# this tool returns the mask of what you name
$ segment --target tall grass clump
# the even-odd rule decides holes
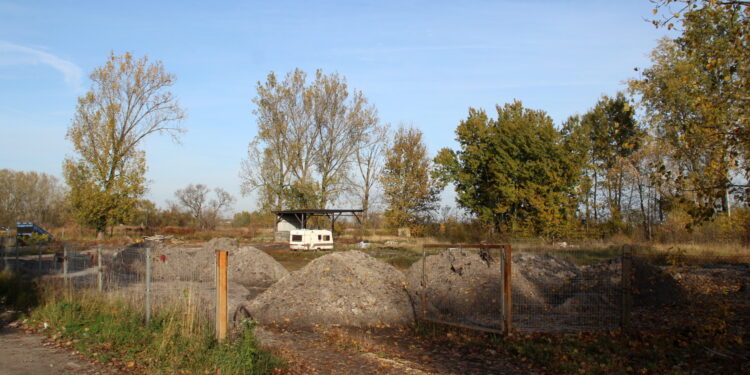
[[[141,368],[150,373],[193,373],[198,374],[211,373],[252,375],[269,373],[272,369],[281,365],[281,361],[268,352],[259,348],[252,333],[252,326],[248,324],[233,339],[219,344],[214,338],[214,332],[208,319],[195,312],[195,308],[180,304],[156,309],[149,324],[144,323],[143,309],[123,300],[109,298],[93,292],[74,292],[46,291],[43,303],[31,313],[32,324],[42,327],[47,323],[46,334],[67,340],[80,352],[105,363],[109,362],[120,366]]]

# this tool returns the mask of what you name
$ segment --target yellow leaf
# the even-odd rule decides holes
[[[127,365],[127,367],[131,368],[135,366],[135,363],[131,361],[131,363],[130,361]]]

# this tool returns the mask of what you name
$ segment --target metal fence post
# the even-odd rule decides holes
[[[421,297],[422,319],[426,319],[427,315],[427,287],[426,264],[426,249],[423,243],[422,246],[422,275],[421,279],[422,295]]]
[[[19,243],[16,243],[15,250],[15,257],[14,270],[20,271],[21,267],[20,266],[20,250],[18,244]]]
[[[503,280],[503,330],[506,335],[510,335],[512,331],[512,276],[512,252],[511,245],[503,245],[503,270],[502,274]]]
[[[631,286],[632,282],[632,266],[633,248],[629,244],[622,247],[621,266],[622,299],[621,314],[621,328],[627,331],[630,327],[630,319],[632,307],[632,294],[631,296],[632,288]]]
[[[145,251],[146,262],[145,278],[146,276],[145,285],[145,314],[146,324],[150,323],[151,315],[151,303],[150,305],[151,295],[151,248],[147,247]]]
[[[97,249],[97,281],[98,291],[101,292],[103,291],[103,279],[102,258],[102,254],[101,247],[100,245]]]
[[[67,287],[68,279],[68,266],[69,268],[68,260],[69,256],[68,255],[68,246],[69,245],[65,244],[63,250],[63,272],[64,282]]]
[[[227,335],[228,305],[227,307],[227,297],[228,279],[227,274],[228,252],[223,250],[216,250],[216,273],[217,277],[216,292],[216,330],[217,340],[221,342],[225,340]]]
[[[37,256],[38,254],[37,263],[37,276],[41,278],[42,274],[42,246],[39,246],[38,244],[34,246],[37,248]]]
[[[5,240],[4,238],[0,238],[0,249],[2,250],[3,256],[3,270],[6,270],[8,267],[7,251],[7,247],[5,245]]]

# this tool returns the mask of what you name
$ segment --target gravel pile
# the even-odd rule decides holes
[[[229,281],[242,285],[249,288],[267,287],[289,274],[285,268],[265,252],[249,246],[239,247],[237,241],[226,238],[218,238],[210,241],[201,247],[168,246],[157,244],[141,244],[130,246],[117,254],[113,262],[113,266],[116,272],[127,274],[142,274],[145,269],[145,247],[152,246],[152,280],[157,281],[190,281],[213,282],[215,275],[215,250],[229,250],[229,262],[228,271]]]
[[[500,263],[494,259],[484,259],[476,252],[465,250],[448,250],[439,254],[430,256],[413,264],[406,272],[408,290],[412,298],[416,312],[420,315],[423,298],[427,299],[427,307],[429,315],[464,315],[473,313],[499,311],[501,304],[501,295],[502,285]],[[422,288],[423,262],[426,273],[425,284],[427,288]]]
[[[405,282],[403,274],[392,266],[371,257],[359,251],[349,251],[329,254],[314,260],[301,269],[290,274],[274,284],[267,290],[244,306],[251,316],[264,324],[278,324],[298,328],[314,328],[320,326],[371,327],[400,326],[412,323],[414,318],[413,310],[404,286]]]
[[[637,307],[650,306],[659,306],[680,303],[684,301],[684,291],[672,275],[638,258],[632,258],[632,275],[631,282],[633,306]],[[621,283],[621,273],[622,261],[620,256],[588,266],[581,267],[581,277],[572,281],[572,287],[587,293],[612,294],[617,298],[622,294]],[[613,300],[611,304],[618,304],[620,300]]]
[[[520,253],[513,255],[512,274],[512,295],[514,310],[537,313],[589,313],[595,310],[607,311],[618,308],[622,300],[621,277],[621,261],[619,257],[600,262],[593,265],[580,267],[568,260],[548,254]],[[499,260],[484,256],[479,252],[460,249],[451,249],[436,255],[428,256],[425,263],[426,287],[422,288],[423,260],[416,262],[406,272],[409,290],[416,313],[421,313],[422,299],[426,298],[428,313],[432,316],[446,316],[499,315],[501,307],[501,264]],[[655,306],[677,303],[683,300],[683,291],[672,276],[636,257],[633,261],[633,306]]]

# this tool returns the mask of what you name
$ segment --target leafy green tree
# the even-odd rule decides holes
[[[121,56],[112,54],[104,65],[95,69],[90,76],[93,83],[89,92],[78,99],[77,111],[66,136],[72,143],[77,156],[64,160],[63,171],[66,182],[70,187],[69,200],[74,216],[80,224],[96,229],[98,237],[102,237],[107,226],[126,221],[131,216],[138,201],[145,191],[145,175],[146,169],[145,152],[139,148],[140,142],[151,134],[160,133],[170,134],[176,141],[182,130],[172,124],[184,118],[184,113],[168,88],[174,84],[174,76],[166,72],[161,62],[150,62],[147,57],[135,60],[128,52]]]
[[[589,139],[588,145],[590,149],[588,153],[590,158],[586,166],[593,186],[592,196],[595,222],[600,220],[598,205],[600,190],[600,186],[605,192],[605,199],[611,220],[617,222],[621,220],[622,202],[625,189],[625,169],[626,159],[639,149],[642,137],[646,134],[635,119],[634,110],[630,105],[628,100],[622,93],[618,93],[615,97],[603,96],[592,109],[581,117],[581,131],[585,133]]]
[[[745,172],[745,181],[750,175],[750,104],[750,32],[750,12],[746,2],[723,1],[658,1],[656,11],[678,6],[678,12],[670,11],[664,21],[654,20],[655,25],[665,25],[671,29],[677,21],[681,35],[674,39],[663,39],[652,54],[652,66],[644,70],[641,78],[630,82],[631,89],[640,96],[647,118],[660,142],[666,158],[662,167],[661,175],[673,181],[682,204],[690,204],[689,212],[696,222],[713,218],[718,207],[729,215],[731,205],[729,196],[732,191],[737,191],[744,200],[750,195],[745,184],[732,181],[738,172]]]
[[[392,143],[386,152],[385,160],[381,182],[387,207],[384,214],[388,225],[393,228],[418,226],[425,223],[429,218],[430,213],[437,209],[439,201],[439,195],[443,187],[439,182],[431,177],[432,162],[427,153],[427,149],[422,137],[422,132],[415,128],[401,126],[395,133]]]
[[[524,232],[542,235],[550,239],[561,237],[569,231],[574,219],[575,201],[573,194],[578,175],[577,166],[565,148],[562,134],[554,128],[553,120],[543,111],[524,108],[520,101],[496,107],[498,115],[497,120],[489,118],[483,110],[469,109],[469,116],[455,129],[460,150],[442,149],[435,159],[437,176],[444,182],[452,182],[456,187],[458,204],[472,213],[480,220],[501,231]]]

